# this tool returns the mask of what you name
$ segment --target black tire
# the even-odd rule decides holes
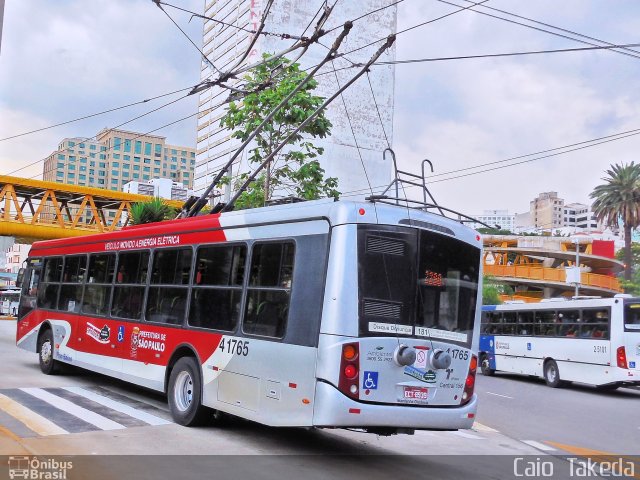
[[[38,353],[40,369],[45,375],[52,375],[58,372],[58,362],[54,358],[54,343],[52,330],[48,328],[39,334],[37,351]]]
[[[489,360],[488,355],[484,354],[481,356],[480,363],[480,368],[483,375],[487,376],[491,376],[495,375],[495,369],[490,368]]]
[[[554,388],[558,388],[564,384],[560,378],[559,370],[557,364],[554,360],[547,360],[544,365],[544,377],[545,381],[548,386]]]
[[[182,357],[177,361],[172,370],[170,376],[167,395],[169,405],[173,420],[177,423],[184,426],[192,426],[201,425],[207,422],[210,417],[211,411],[202,405],[202,392],[199,366],[196,360],[192,357]]]

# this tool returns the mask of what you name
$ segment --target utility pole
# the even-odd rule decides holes
[[[578,280],[575,285],[575,297],[579,297],[579,287],[581,279],[580,265],[579,248],[579,239],[575,239],[576,247],[576,257],[575,264],[578,269],[578,275],[577,280]]]

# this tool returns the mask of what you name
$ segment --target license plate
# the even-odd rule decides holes
[[[404,399],[411,400],[428,400],[428,388],[422,387],[418,387],[404,386]]]

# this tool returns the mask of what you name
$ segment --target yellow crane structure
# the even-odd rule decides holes
[[[148,201],[151,197],[97,188],[0,175],[0,236],[12,236],[24,239],[53,239],[86,235],[117,230],[125,213],[127,221],[131,214],[131,203]],[[183,205],[181,201],[163,200],[166,205],[179,208]]]

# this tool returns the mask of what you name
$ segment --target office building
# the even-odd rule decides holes
[[[333,125],[330,137],[323,139],[312,139],[314,144],[324,148],[324,153],[319,159],[328,177],[338,177],[338,190],[345,193],[363,189],[362,195],[368,194],[369,185],[379,191],[391,181],[393,169],[390,159],[383,160],[382,152],[393,139],[394,65],[377,66],[369,72],[371,87],[365,76],[344,92],[344,103],[339,96],[329,107],[326,114]],[[204,15],[224,23],[208,20],[204,22],[203,50],[210,62],[223,71],[231,67],[246,51],[251,37],[250,31],[258,28],[265,2],[258,0],[205,0]],[[217,87],[200,92],[194,189],[199,194],[210,184],[212,178],[236,150],[240,142],[230,136],[230,132],[219,127],[226,108],[223,104],[229,96],[229,90]],[[345,52],[379,39],[374,45],[334,61],[335,69],[351,66],[350,62],[365,62],[396,29],[396,6],[394,5],[354,23],[354,27],[339,51]],[[265,22],[265,31],[301,35],[325,0],[292,0],[285,2],[275,2]],[[339,1],[326,26],[333,27],[394,2],[390,0]],[[327,98],[338,89],[336,75],[341,86],[349,81],[357,69],[341,70],[335,74],[329,62],[317,76],[318,88],[312,93]],[[283,40],[276,36],[261,36],[244,63],[251,64],[261,59],[263,54],[279,52],[291,45],[293,40]],[[314,43],[300,61],[302,69],[318,64],[326,55],[327,49]],[[201,80],[214,79],[218,75],[207,61],[203,61],[201,67]],[[248,148],[233,171],[233,175],[252,169],[246,161]],[[379,60],[386,61],[395,60],[395,48],[391,47]],[[329,46],[342,28],[338,28],[321,42]],[[352,130],[352,126],[362,157],[361,161]],[[382,119],[382,124],[375,106],[372,91]],[[298,53],[291,53],[288,57],[292,59]]]
[[[47,159],[44,164],[43,180],[121,191],[124,184],[133,181],[147,182],[155,178],[166,177],[189,188],[193,187],[193,170],[195,163],[195,148],[167,144],[164,136],[148,135],[123,130],[103,129],[93,139],[67,138],[61,141],[57,149]]]

